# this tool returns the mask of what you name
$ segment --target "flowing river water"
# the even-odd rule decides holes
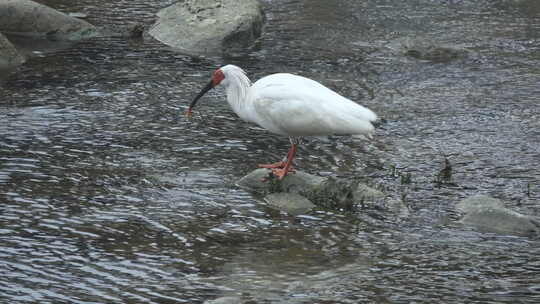
[[[267,23],[257,47],[225,58],[191,58],[157,43],[135,39],[103,38],[61,47],[21,40],[32,58],[15,73],[2,77],[0,88],[0,303],[205,303],[219,298],[222,303],[540,303],[540,243],[539,239],[481,233],[459,225],[454,207],[458,201],[473,194],[487,194],[504,200],[508,208],[530,215],[540,216],[540,4],[534,0],[434,0],[388,1],[264,0]],[[228,62],[244,67],[253,80],[274,72],[292,72],[313,78],[374,110],[383,119],[372,141],[357,142],[346,138],[309,142],[299,150],[298,168],[316,174],[363,178],[386,192],[389,200],[403,200],[408,205],[408,217],[362,209],[354,213],[323,209],[295,218],[268,208],[264,202],[234,185],[237,180],[260,164],[281,158],[288,148],[288,140],[238,120],[226,104],[223,91],[216,90],[201,101],[194,121],[188,122],[181,115],[193,97],[209,79],[212,70]],[[76,1],[58,0],[44,2],[66,12],[84,12],[95,25],[120,26],[135,22],[151,25],[156,12],[174,1]],[[435,181],[447,158],[452,166],[452,178],[441,185]]]

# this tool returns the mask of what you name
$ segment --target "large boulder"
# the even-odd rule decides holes
[[[161,42],[178,49],[185,53],[193,55],[216,54],[228,54],[249,47],[261,34],[264,18],[261,4],[256,0],[186,0],[174,4],[158,12],[158,20],[149,31],[150,35]]]
[[[46,37],[51,39],[66,40],[78,40],[93,37],[97,35],[97,30],[94,26],[87,22],[67,15],[47,6],[28,0],[0,0],[0,32],[12,34],[36,37]]]
[[[5,36],[0,33],[0,71],[6,70],[14,67],[23,63],[25,59],[11,43]]]
[[[463,200],[456,206],[457,210],[463,213],[461,223],[474,227],[480,231],[511,235],[526,236],[532,236],[537,235],[540,231],[540,223],[538,219],[531,216],[524,215],[512,210],[505,208],[504,203],[500,200],[483,195],[476,195]]]

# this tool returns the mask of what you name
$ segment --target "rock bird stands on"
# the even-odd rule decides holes
[[[228,102],[235,113],[243,120],[254,123],[271,132],[289,137],[291,145],[285,160],[271,164],[259,165],[259,167],[270,168],[275,176],[282,179],[293,170],[292,163],[296,153],[299,137],[310,136],[342,135],[346,134],[357,135],[361,134],[369,137],[374,130],[372,123],[377,119],[376,114],[367,108],[344,97],[315,81],[304,77],[286,73],[278,73],[264,77],[252,84],[242,69],[234,65],[226,65],[216,70],[213,74],[211,80],[194,99],[187,110],[186,115],[191,118],[193,108],[199,99],[209,90],[221,84],[225,87]]]

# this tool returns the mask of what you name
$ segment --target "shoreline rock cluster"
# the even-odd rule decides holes
[[[42,4],[37,3],[29,0],[0,0],[0,70],[10,70],[24,63],[27,59],[25,55],[9,40],[8,36],[22,36],[31,39],[44,39],[64,41],[76,41],[89,38],[96,36],[98,31],[96,27],[85,21],[68,15]]]
[[[289,175],[283,180],[272,179],[270,169],[257,169],[245,176],[237,182],[238,186],[249,191],[263,196],[263,200],[272,208],[285,212],[293,216],[307,214],[318,208],[342,211],[354,211],[357,207],[372,206],[378,210],[396,218],[402,219],[409,217],[410,211],[403,201],[392,199],[388,199],[386,194],[379,190],[359,182],[338,180],[313,175],[299,171]],[[461,215],[459,223],[471,227],[480,232],[531,237],[540,236],[540,219],[519,213],[505,207],[505,202],[485,195],[475,195],[462,200],[456,205],[456,209]]]
[[[223,55],[249,48],[261,34],[265,19],[261,4],[256,0],[188,0],[175,3],[157,13],[158,21],[149,29],[147,38],[151,37],[186,54],[195,56],[206,55]],[[70,41],[75,42],[96,37],[143,37],[144,26],[137,24],[125,28],[97,27],[77,17],[85,17],[80,14],[67,14],[42,4],[29,0],[0,0],[0,71],[8,71],[22,64],[28,59],[8,37],[13,36],[18,36],[30,39],[46,39],[52,41]]]

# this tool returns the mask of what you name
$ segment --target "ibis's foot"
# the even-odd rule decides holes
[[[259,164],[258,167],[261,168],[275,169],[277,168],[281,169],[285,167],[286,163],[282,161],[271,164]]]
[[[259,167],[264,166],[273,166],[271,167],[262,167],[271,169],[272,173],[273,176],[279,178],[277,179],[281,180],[289,173],[294,173],[295,171],[293,167],[291,165],[286,171],[284,168],[286,165],[286,163],[283,163],[283,166],[279,166],[282,164],[278,163],[274,163],[276,164],[266,165],[259,165]],[[266,177],[262,179],[263,183],[268,181],[270,177]]]
[[[276,168],[272,169],[272,174],[280,180],[284,179],[287,174],[292,172],[293,173],[295,172],[294,168],[291,166],[288,168]]]

